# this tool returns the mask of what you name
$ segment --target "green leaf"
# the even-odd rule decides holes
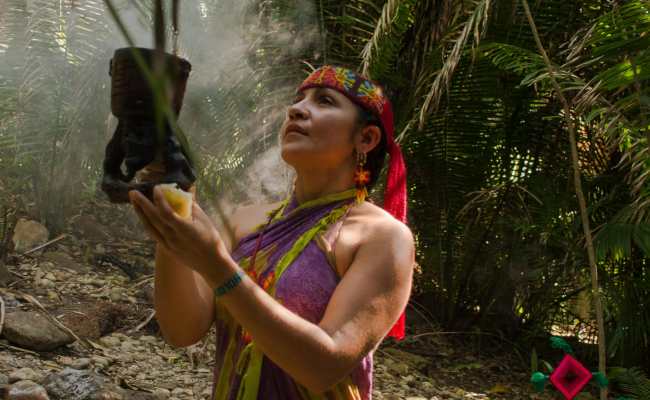
[[[550,338],[551,346],[552,348],[559,349],[563,351],[568,354],[573,354],[573,350],[569,343],[565,340],[562,338],[555,336],[554,336]]]
[[[531,376],[530,380],[534,387],[536,391],[541,392],[543,392],[545,386],[548,380],[548,375],[546,375],[540,372],[534,372]]]

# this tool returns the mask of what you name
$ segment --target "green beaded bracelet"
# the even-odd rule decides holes
[[[220,297],[227,293],[238,285],[242,280],[243,274],[239,271],[238,271],[222,285],[214,289],[215,297]]]

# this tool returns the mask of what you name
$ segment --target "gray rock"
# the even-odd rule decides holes
[[[1,373],[0,374],[0,385],[5,385],[9,383],[9,378],[8,376]]]
[[[101,255],[105,254],[106,252],[106,250],[104,246],[100,243],[98,243],[95,247],[95,253]]]
[[[50,400],[46,391],[43,387],[32,381],[28,380],[24,380],[15,383],[9,387],[8,394],[7,398],[13,400]]]
[[[15,382],[29,380],[27,381],[39,382],[42,380],[43,376],[35,371],[31,368],[26,367],[13,371],[9,376],[9,383],[13,383]]]
[[[89,270],[89,266],[84,265],[79,263],[72,258],[68,253],[61,251],[53,251],[43,254],[41,259],[45,261],[50,262],[55,266],[81,272],[85,272]]]
[[[38,280],[35,285],[46,288],[51,288],[55,286],[55,284],[53,281],[43,278],[45,279]]]
[[[121,343],[120,347],[120,351],[125,352],[133,352],[138,351],[138,349],[135,343],[131,341],[125,341]]]
[[[160,388],[156,388],[153,390],[153,394],[157,400],[164,400],[168,399],[170,395],[170,391],[168,389]],[[208,398],[211,393],[212,392],[208,393],[207,394]]]
[[[120,391],[123,396],[123,400],[160,400],[161,397],[153,393],[137,391],[129,390],[124,390],[124,389]]]
[[[186,395],[191,395],[193,394],[191,390],[183,388],[174,388],[171,393],[173,395],[171,396]]]
[[[98,368],[104,368],[111,364],[112,361],[110,359],[100,356],[92,355],[91,360],[92,364]]]
[[[111,288],[109,296],[110,298],[113,302],[117,302],[121,301],[123,297],[122,290],[122,289],[118,287],[114,287],[112,288]]]
[[[82,400],[90,399],[101,391],[107,380],[102,376],[86,370],[78,370],[70,368],[66,368],[59,372],[48,375],[43,382],[45,387],[53,400],[65,400],[69,399]]]
[[[109,239],[109,235],[106,231],[106,227],[102,224],[97,221],[93,216],[89,215],[83,215],[78,217],[73,224],[75,230],[81,234],[84,241],[97,242],[101,242],[105,241]]]
[[[99,392],[90,397],[89,400],[130,400],[130,398],[123,395],[123,390],[115,388],[117,389],[111,390],[107,389]]]
[[[7,314],[3,331],[3,336],[11,342],[28,349],[39,351],[50,351],[67,344],[74,342],[74,338],[49,321],[46,317],[39,313],[35,312],[28,312],[19,311]]]
[[[100,339],[101,344],[102,344],[107,347],[116,347],[121,345],[121,340],[116,336],[105,336]]]
[[[40,261],[38,265],[39,269],[37,272],[37,277],[38,275],[40,279],[41,278],[45,275],[46,272],[51,271],[55,268],[55,264],[49,261]]]
[[[27,220],[21,217],[18,221],[15,227],[12,239],[15,252],[21,253],[29,250],[47,241],[49,237],[49,232],[45,226],[35,221]]]
[[[139,338],[140,342],[152,344],[154,344],[158,342],[158,340],[156,337],[148,335],[144,335]]]
[[[53,400],[67,400],[71,399],[78,400],[156,400],[156,397],[150,393],[127,390],[123,389],[109,381],[106,377],[90,371],[84,370],[78,370],[71,368],[66,368],[63,371],[49,375],[45,380],[44,385]]]
[[[71,368],[77,369],[79,370],[86,369],[90,366],[91,360],[88,358],[80,358],[75,360],[70,364]]]

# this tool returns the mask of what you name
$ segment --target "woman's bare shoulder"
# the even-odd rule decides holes
[[[356,212],[351,215],[355,217],[361,228],[368,233],[373,232],[382,233],[391,233],[402,237],[407,236],[411,233],[410,229],[407,225],[395,218],[389,213],[382,208],[370,202],[365,202],[356,208],[355,206]]]
[[[397,274],[408,274],[411,269],[403,267],[412,267],[414,263],[415,245],[413,233],[407,225],[393,216],[382,208],[374,204],[366,202],[358,209],[358,232],[359,236],[358,248],[358,252],[362,249],[384,259],[389,259],[393,261],[394,271]]]
[[[259,225],[268,221],[268,213],[276,209],[280,206],[281,202],[277,202],[275,203],[271,203],[247,205],[236,208],[232,214],[230,220],[232,226],[235,234],[235,238],[237,242],[254,231]]]

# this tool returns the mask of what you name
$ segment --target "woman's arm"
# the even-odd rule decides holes
[[[162,334],[166,342],[177,347],[185,347],[202,340],[210,329],[215,317],[215,308],[213,290],[202,275],[184,263],[170,251],[159,243],[156,246],[154,280],[154,306],[157,320],[160,326]],[[225,227],[217,227],[229,253],[232,248],[232,243]],[[143,220],[146,229],[151,233],[156,229],[147,220]],[[236,225],[237,212],[227,221],[232,227]]]
[[[315,393],[322,393],[342,379],[373,349],[388,332],[406,306],[410,292],[414,259],[413,239],[410,230],[404,225],[395,221],[389,221],[377,226],[360,246],[351,265],[333,294],[321,322],[316,325],[295,314],[280,304],[251,280],[247,278],[237,287],[219,300],[251,335],[263,353],[301,384]],[[230,257],[222,259],[222,269],[234,273],[239,267]],[[207,281],[219,281],[209,277]]]
[[[214,298],[210,287],[202,276],[191,268],[181,262],[172,254],[161,245],[157,245],[155,259],[154,296],[154,305],[157,319],[163,336],[166,342],[173,346],[184,347],[191,345],[199,341],[207,334],[214,320],[215,312]]]

